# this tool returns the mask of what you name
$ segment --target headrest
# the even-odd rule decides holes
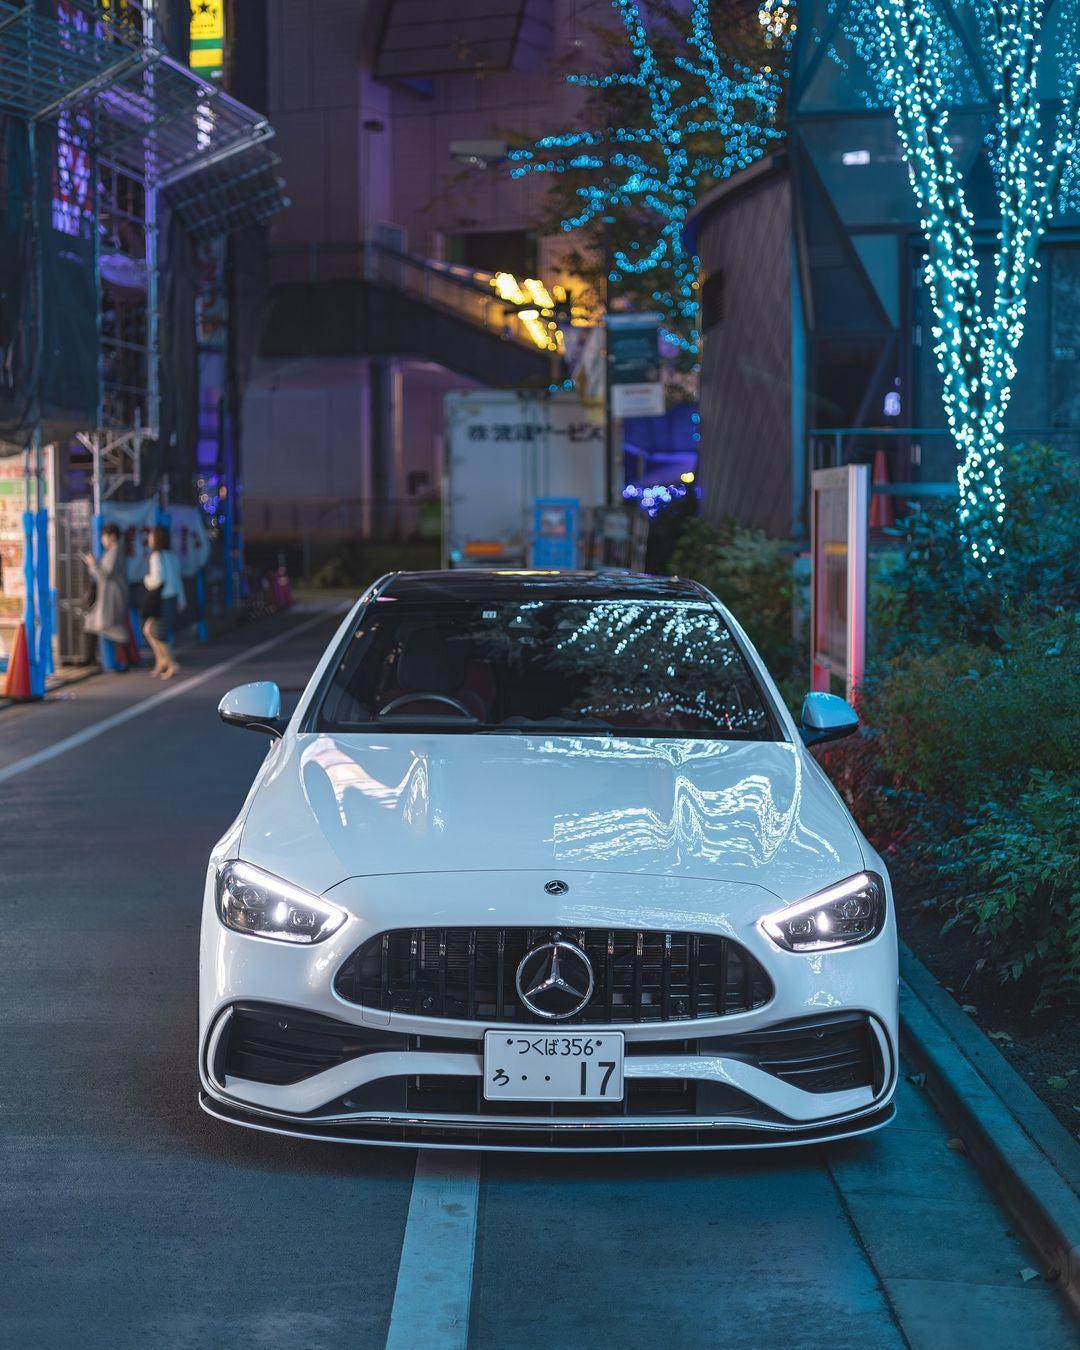
[[[445,630],[427,627],[413,631],[405,641],[398,665],[398,680],[406,690],[436,693],[451,693],[460,689],[464,683],[465,655],[462,643],[452,641]]]

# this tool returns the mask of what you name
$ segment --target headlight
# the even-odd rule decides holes
[[[312,944],[323,940],[339,928],[346,919],[344,911],[249,864],[235,861],[222,865],[217,874],[216,892],[219,917],[227,927],[249,935],[300,944]]]
[[[849,879],[769,915],[761,920],[762,929],[780,946],[788,950],[808,952],[846,947],[866,941],[880,932],[884,924],[886,911],[885,888],[883,880],[874,873],[861,873]]]

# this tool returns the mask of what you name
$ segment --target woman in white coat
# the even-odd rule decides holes
[[[172,678],[179,669],[172,652],[169,640],[177,615],[186,608],[186,599],[178,556],[170,549],[170,532],[166,526],[156,526],[152,532],[152,550],[149,560],[149,570],[143,582],[146,594],[143,610],[143,631],[155,657],[155,664],[151,674],[166,679]]]

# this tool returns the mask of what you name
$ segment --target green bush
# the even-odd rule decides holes
[[[400,570],[426,570],[440,566],[440,545],[438,540],[417,538],[400,542],[346,541],[335,544],[332,554],[314,570],[310,583],[316,590],[366,586],[386,572]]]
[[[685,523],[668,563],[671,572],[700,582],[714,592],[743,625],[774,676],[782,685],[793,675],[801,659],[793,633],[793,607],[795,591],[792,557],[781,541],[768,538],[762,531],[751,531],[729,522],[718,528],[694,517]]]
[[[1038,445],[1008,449],[1002,459],[1002,479],[1008,505],[1001,534],[1006,558],[995,576],[988,578],[975,569],[957,531],[955,498],[932,499],[895,528],[902,549],[898,561],[876,573],[870,594],[870,635],[877,653],[886,657],[915,648],[932,649],[942,642],[968,641],[997,647],[1003,641],[1002,630],[1017,611],[1034,610],[1044,613],[1080,604],[1080,467],[1076,459],[1050,447]]]
[[[956,527],[955,500],[936,500],[901,524],[902,554],[876,572],[870,592],[870,637],[875,655],[861,691],[860,709],[866,731],[822,754],[828,771],[876,846],[917,867],[947,928],[959,923],[985,942],[1002,976],[1032,988],[1037,1006],[1080,992],[1080,782],[1076,747],[1080,739],[1080,480],[1076,462],[1044,446],[1009,451],[1002,464],[1008,506],[1002,534],[1007,557],[995,577],[983,577],[971,566]]]
[[[923,794],[962,813],[981,800],[1016,791],[1032,766],[1064,774],[1076,766],[1080,722],[1080,628],[1074,615],[1018,619],[1000,630],[1000,649],[964,642],[954,643],[931,653],[918,650],[879,665],[864,685],[861,709],[865,722],[876,731],[876,746],[886,778],[896,787]]]
[[[1080,775],[1033,770],[1025,788],[1016,799],[984,801],[953,838],[936,849],[939,871],[957,893],[948,901],[953,913],[944,927],[960,922],[988,941],[1003,980],[1017,981],[1032,973],[1037,977],[1036,1008],[1056,998],[1080,994]]]

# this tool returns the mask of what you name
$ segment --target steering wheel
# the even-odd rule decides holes
[[[381,708],[378,715],[382,718],[410,704],[418,701],[433,702],[444,704],[474,721],[476,716],[463,702],[451,696],[435,693],[427,693],[418,691],[400,695]]]

